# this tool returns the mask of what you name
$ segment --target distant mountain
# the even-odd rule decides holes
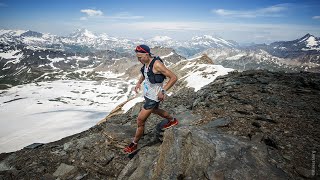
[[[4,44],[8,44],[9,43],[17,45],[22,43],[27,45],[34,46],[50,48],[57,49],[62,48],[63,46],[58,36],[46,33],[46,34],[28,30],[29,31],[21,30],[0,30],[0,43]]]
[[[310,34],[307,34],[301,38],[291,41],[282,41],[271,43],[269,46],[276,50],[283,51],[283,52],[287,51],[289,52],[298,51],[320,51],[320,38],[318,38]]]
[[[205,54],[212,59],[213,63],[221,65],[227,68],[232,68],[240,71],[261,69],[265,69],[270,71],[274,71],[295,72],[303,71],[320,72],[320,64],[314,63],[310,63],[302,62],[297,58],[283,58],[275,56],[264,50],[259,48],[255,49],[244,49],[222,48],[210,48],[200,53],[195,55],[195,57],[202,55],[200,54]]]
[[[83,69],[92,69],[99,66],[101,64],[112,64],[119,58],[127,59],[132,61],[133,57],[131,54],[117,52],[109,50],[90,52],[75,53],[59,49],[52,49],[30,46],[22,43],[18,44],[0,44],[0,84],[13,84],[13,85],[37,81],[63,79],[82,79],[89,80],[95,77],[90,76],[80,77],[78,70]]]
[[[172,47],[180,54],[186,57],[191,57],[198,53],[200,53],[205,50],[211,48],[237,48],[238,46],[237,42],[225,40],[219,37],[215,37],[210,35],[204,35],[202,36],[198,36],[192,37],[192,39],[188,41],[186,41],[182,43],[178,43],[173,46],[170,47]]]
[[[291,41],[280,41],[272,43],[269,45],[263,44],[251,46],[250,45],[249,49],[261,49],[267,52],[276,57],[289,59],[296,60],[302,63],[313,63],[320,64],[320,38],[314,36],[310,34],[306,34],[306,35],[298,39]]]
[[[214,37],[210,35],[205,35],[201,36],[197,36],[193,37],[191,41],[190,40],[190,45],[193,46],[198,45],[196,46],[205,47],[228,47],[233,48],[238,46],[239,45],[234,42],[228,41],[218,37]]]
[[[303,71],[320,72],[320,48],[319,38],[309,34],[307,34],[301,38],[291,41],[282,41],[271,43],[270,45],[264,44],[253,44],[250,46],[236,47],[238,48],[230,47],[218,47],[208,48],[203,51],[199,53],[194,55],[194,57],[200,56],[202,54],[206,54],[212,59],[215,64],[220,64],[226,67],[233,68],[241,71],[246,70],[262,69],[266,69],[272,71],[279,71],[292,72]]]
[[[235,42],[225,40],[221,38],[212,36],[210,35],[196,36],[191,39],[187,41],[177,41],[167,36],[156,36],[152,38],[146,40],[142,39],[129,39],[117,37],[113,37],[106,34],[105,33],[98,35],[95,34],[86,29],[77,29],[76,31],[67,36],[61,37],[49,34],[46,34],[32,31],[16,30],[0,30],[0,42],[4,43],[11,42],[16,42],[16,44],[23,43],[27,45],[38,46],[45,48],[50,48],[68,50],[68,51],[77,52],[100,50],[112,50],[124,52],[133,52],[132,50],[136,45],[141,44],[147,44],[152,47],[160,46],[174,48],[180,54],[186,57],[189,57],[206,49],[206,48],[219,47],[236,47],[239,45]]]
[[[123,73],[127,71],[132,71],[132,67],[137,66],[130,77],[135,77],[139,73],[140,65],[135,56],[131,53],[120,52],[112,50],[96,50],[93,52],[88,52],[76,53],[66,50],[56,49],[58,50],[30,46],[22,43],[20,44],[0,44],[1,48],[0,57],[0,84],[11,84],[13,85],[38,81],[44,81],[62,79],[74,79],[91,80],[99,78],[95,76],[95,71],[110,71],[116,73]],[[185,58],[179,55],[172,48],[156,47],[151,49],[152,53],[161,57],[166,65],[171,65],[185,59]]]
[[[94,44],[97,37],[96,35],[95,35],[91,32],[86,29],[79,29],[74,32],[70,34],[70,35],[63,38],[62,37],[62,42],[66,43],[67,44],[74,44],[89,45]]]

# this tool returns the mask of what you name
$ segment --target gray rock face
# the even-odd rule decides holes
[[[58,166],[57,170],[52,174],[57,177],[66,175],[72,171],[75,170],[75,167],[73,166],[62,163],[61,163],[59,167]]]
[[[168,65],[174,64],[182,60],[185,60],[186,58],[176,53],[176,51],[172,48],[170,48],[157,46],[151,49],[151,53],[157,56],[161,57],[165,64],[165,65],[169,66]]]
[[[269,163],[267,159],[267,151],[265,147],[260,144],[256,144],[246,140],[229,135],[220,134],[216,131],[206,131],[199,128],[183,127],[178,128],[173,128],[165,131],[163,142],[158,149],[149,147],[131,160],[120,174],[119,179],[195,179],[215,179],[219,177],[227,179],[288,179],[287,175],[282,171],[276,168]]]

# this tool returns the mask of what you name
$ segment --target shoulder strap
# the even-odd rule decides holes
[[[151,62],[149,66],[149,67],[153,73],[152,69],[153,71],[153,66],[156,60],[160,60],[163,64],[163,60],[158,56],[156,56]]]
[[[160,60],[163,64],[163,60],[158,56],[156,56],[156,58],[155,56],[151,62],[150,63],[148,68],[152,71],[148,71],[148,73],[153,74],[154,74],[153,71],[153,66],[156,60]],[[140,72],[142,73],[143,77],[145,77],[144,74],[145,64],[141,67]]]
[[[142,74],[144,78],[144,72],[145,64],[141,67],[140,71]]]

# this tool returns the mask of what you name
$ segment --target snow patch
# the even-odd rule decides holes
[[[14,60],[10,60],[6,62],[4,66],[5,66],[10,63],[16,64],[20,62],[21,58],[22,60],[24,56],[23,57],[23,53],[18,53],[20,54],[16,54],[12,55],[12,54],[5,57],[10,57],[8,59],[16,58]],[[1,58],[1,54],[0,52],[0,56]]]
[[[316,38],[312,36],[310,37],[305,41],[307,41],[307,45],[306,46],[311,48],[312,47],[317,46],[318,45],[318,41],[315,39]]]
[[[67,57],[67,59],[72,60],[76,60],[85,61],[89,60],[89,56],[84,57],[76,56],[70,56],[72,57]]]
[[[65,61],[64,60],[66,59],[62,58],[57,58],[59,57],[54,58],[50,58],[48,54],[47,57],[46,55],[47,59],[53,62]]]
[[[97,37],[91,32],[86,29],[85,30],[83,33],[83,35],[89,38],[93,38],[92,39]]]
[[[195,92],[199,90],[204,86],[212,82],[219,76],[225,75],[234,70],[230,68],[224,68],[224,67],[220,65],[200,64],[198,64],[196,69],[189,73],[185,76],[180,79],[184,79],[187,83],[186,87],[190,87],[195,89]],[[204,70],[199,70],[202,69]]]
[[[162,58],[166,58],[175,54],[172,52],[170,54],[163,56],[159,57]]]
[[[156,36],[152,38],[151,41],[155,41],[158,42],[171,40],[173,39],[167,36]]]
[[[10,59],[17,58],[17,56],[21,55],[16,53],[22,52],[19,50],[11,50],[9,51],[4,53],[0,53],[0,57],[6,59]]]
[[[136,98],[135,98],[127,102],[122,108],[122,109],[124,112],[125,113],[137,103],[144,101],[144,98],[142,97],[138,97]]]
[[[4,68],[1,70],[5,70],[10,69],[10,66],[8,66]]]

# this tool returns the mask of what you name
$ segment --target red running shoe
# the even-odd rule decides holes
[[[132,143],[134,142],[130,143],[125,149],[124,147],[124,152],[127,154],[131,154],[135,152],[137,149],[138,144],[136,143]]]
[[[178,121],[175,117],[173,120],[168,122],[168,123],[163,126],[162,130],[164,130],[170,128],[170,127],[178,125],[179,122]]]

